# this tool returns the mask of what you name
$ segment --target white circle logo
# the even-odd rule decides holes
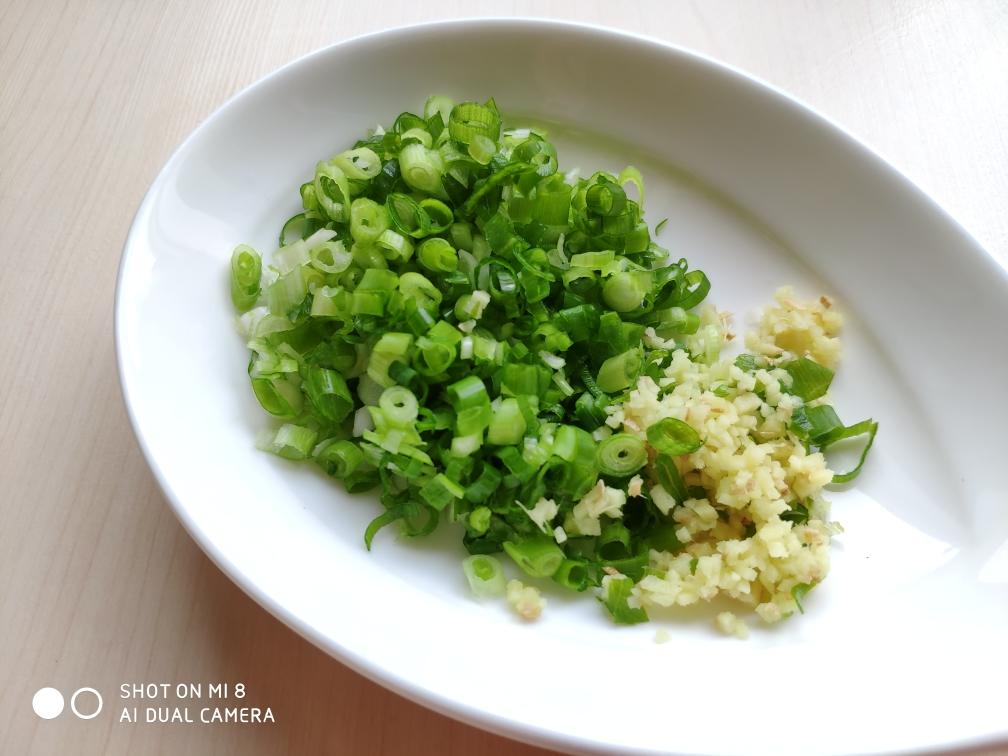
[[[103,700],[99,692],[93,688],[87,687],[82,687],[75,691],[71,698],[70,707],[74,714],[81,719],[87,720],[95,717],[101,712],[103,705]],[[93,712],[85,714],[78,710],[77,705],[77,699],[83,693],[89,693],[93,694],[97,701],[97,705]],[[62,707],[62,696],[61,698],[61,709]]]
[[[51,687],[43,687],[34,694],[32,701],[32,707],[37,716],[43,719],[52,719],[60,715],[64,708],[65,703],[64,698],[60,691]]]

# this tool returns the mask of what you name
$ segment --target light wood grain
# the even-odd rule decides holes
[[[1008,136],[1008,5],[997,0],[810,3],[787,0],[756,2],[326,2],[122,2],[0,1],[0,558],[0,753],[147,753],[520,754],[536,750],[454,722],[385,691],[333,661],[270,617],[219,573],[180,528],[143,462],[121,405],[112,344],[112,298],[121,245],[141,196],[175,145],[228,96],[285,62],[328,43],[382,27],[464,15],[542,15],[609,24],[683,44],[737,65],[802,98],[870,144],[940,201],[1001,261],[1008,264]],[[272,706],[278,722],[264,726],[126,725],[107,713],[88,723],[69,716],[42,722],[31,713],[31,696],[43,684],[69,692],[85,684],[103,690],[110,708],[120,681],[244,681],[251,705]]]

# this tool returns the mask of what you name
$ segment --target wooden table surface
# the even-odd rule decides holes
[[[541,15],[600,23],[661,37],[730,62],[802,98],[867,142],[934,196],[1004,264],[1008,261],[1008,3],[996,0],[681,2],[326,2],[26,0],[0,0],[0,557],[0,754],[129,753],[527,754],[537,750],[470,728],[402,699],[352,672],[297,636],[248,598],[209,562],[177,523],[139,452],[121,402],[113,350],[112,295],[122,244],[138,202],[173,148],[225,99],[276,67],[323,45],[384,27],[465,15]],[[259,725],[120,724],[120,682],[243,681],[249,705],[271,707],[277,722]],[[69,694],[86,685],[104,692],[107,710],[89,722],[66,713],[49,721],[34,716],[31,696],[45,685]],[[78,708],[89,712],[86,693]]]

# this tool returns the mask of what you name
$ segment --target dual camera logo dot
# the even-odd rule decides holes
[[[70,698],[70,709],[78,718],[86,720],[95,718],[101,711],[103,706],[103,699],[98,691],[90,687],[83,687],[76,690]],[[43,687],[36,692],[32,700],[32,707],[37,716],[43,719],[53,719],[57,717],[63,712],[65,705],[64,695],[57,689],[50,687]],[[90,710],[92,704],[94,708]]]

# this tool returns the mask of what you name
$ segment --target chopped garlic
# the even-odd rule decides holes
[[[599,519],[603,514],[612,518],[620,517],[622,513],[622,508],[626,502],[626,494],[622,491],[605,486],[603,481],[599,480],[593,489],[586,494],[572,510],[572,522],[579,535],[601,535],[601,529]]]
[[[643,480],[640,475],[634,475],[628,482],[627,491],[628,497],[637,497],[641,496],[642,490]]]
[[[726,611],[718,614],[716,618],[716,624],[719,630],[724,633],[729,635],[733,635],[738,638],[744,640],[748,638],[749,632],[747,625],[744,622],[731,612]]]
[[[554,500],[541,497],[531,509],[526,509],[520,502],[516,501],[542,532],[548,533],[548,524],[556,515],[558,511],[558,506]]]
[[[526,586],[518,580],[512,579],[507,583],[506,592],[506,600],[511,607],[522,619],[530,621],[538,618],[546,604],[546,600],[542,596],[538,589],[532,586]]]

